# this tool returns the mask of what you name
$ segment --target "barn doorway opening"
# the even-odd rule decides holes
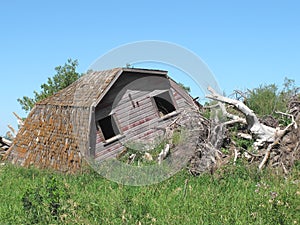
[[[173,112],[177,110],[176,109],[174,105],[173,101],[170,95],[169,91],[165,92],[164,92],[153,97],[155,103],[160,117],[164,116]]]
[[[103,118],[98,121],[98,128],[99,126],[101,130],[105,140],[111,139],[112,138],[120,134],[120,131],[116,121],[113,115],[109,115],[109,116]]]

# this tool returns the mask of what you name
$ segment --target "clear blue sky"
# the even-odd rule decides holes
[[[0,135],[4,135],[7,130],[7,124],[11,124],[16,127],[15,119],[11,112],[15,111],[22,116],[26,116],[17,102],[17,98],[24,96],[32,96],[33,90],[39,90],[40,84],[46,82],[47,78],[53,75],[55,66],[64,64],[68,58],[79,59],[79,71],[84,72],[94,60],[111,49],[129,42],[145,40],[159,40],[172,42],[185,47],[191,50],[202,58],[214,73],[221,88],[229,95],[233,89],[253,88],[265,83],[273,83],[282,84],[285,76],[294,79],[299,87],[300,72],[300,1],[213,1],[169,1],[165,0],[137,1],[73,1],[66,0],[58,1],[20,1],[12,0],[0,2],[0,44],[1,86]]]

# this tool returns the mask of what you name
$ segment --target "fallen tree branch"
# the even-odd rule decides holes
[[[289,117],[291,117],[292,121],[292,123],[290,124],[294,125],[294,128],[297,129],[297,123],[296,123],[293,115],[291,114],[285,113],[278,111],[275,112],[275,113],[283,115]]]
[[[242,98],[247,99],[247,98],[246,94],[239,90],[234,90],[235,94],[236,94],[236,98],[237,98],[237,94],[239,94]]]
[[[24,121],[23,120],[19,115],[14,112],[13,113],[16,118],[17,118],[17,122],[19,126],[19,128],[23,126],[24,125]]]
[[[270,155],[270,153],[272,149],[275,145],[279,144],[279,143],[281,139],[285,134],[291,126],[294,126],[295,122],[294,120],[292,123],[287,126],[284,130],[280,130],[277,132],[276,133],[276,137],[277,137],[275,141],[269,145],[267,149],[263,159],[259,165],[259,170],[261,170],[264,166],[268,159]]]
[[[3,145],[10,147],[12,145],[12,141],[9,140],[3,137],[0,137],[0,143]]]
[[[226,103],[235,107],[241,112],[245,115],[246,119],[242,120],[240,117],[227,113],[225,113],[226,116],[232,119],[237,119],[247,123],[248,127],[248,128],[255,137],[256,142],[255,140],[254,147],[257,148],[263,146],[264,143],[269,142],[267,143],[272,143],[275,139],[275,135],[276,131],[275,128],[270,127],[265,125],[261,123],[255,113],[242,102],[237,100],[228,98],[223,96],[219,94],[213,89],[210,87],[208,87],[208,91],[212,94],[210,94],[205,97],[224,103]]]
[[[285,174],[287,175],[288,174],[288,170],[286,168],[283,162],[281,162],[282,167]]]
[[[205,106],[202,108],[206,109],[210,109],[214,108],[219,107],[219,106],[218,102],[217,104]]]
[[[255,154],[247,150],[245,150],[245,152],[253,157],[261,157],[264,155],[262,154]]]
[[[236,148],[234,148],[234,166],[235,164],[239,154]]]
[[[232,114],[227,111],[225,106],[224,104],[220,104],[220,108],[223,114],[224,115],[229,118],[232,119],[232,122],[230,121],[224,123],[224,125],[226,125],[238,122],[240,123],[247,124],[246,119],[240,117],[236,115]]]
[[[243,120],[239,119],[235,119],[237,120],[233,120],[227,121],[221,124],[224,125],[230,125],[236,123],[243,123]]]
[[[159,166],[162,162],[164,158],[165,159],[168,154],[170,149],[170,145],[168,144],[166,144],[166,147],[159,153],[158,160],[158,161]]]
[[[240,133],[237,133],[237,136],[244,139],[248,140],[252,140],[252,136],[250,134],[242,133],[238,132]]]
[[[7,125],[10,130],[11,130],[13,136],[14,138],[17,134],[17,133],[14,128],[10,125]]]

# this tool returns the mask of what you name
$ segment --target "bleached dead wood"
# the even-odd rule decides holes
[[[248,126],[248,128],[254,137],[255,141],[254,146],[256,148],[260,147],[266,142],[270,143],[274,142],[276,133],[279,132],[280,134],[280,130],[276,132],[276,129],[265,125],[259,122],[259,121],[255,113],[242,102],[237,100],[228,98],[223,96],[219,94],[213,89],[210,87],[208,87],[208,91],[212,94],[210,94],[206,96],[207,98],[232,105],[238,109],[239,111],[243,113],[246,119],[242,118],[238,116],[227,113],[224,114],[235,122],[240,121],[243,123],[246,122]],[[224,109],[223,107],[222,112]]]
[[[235,148],[234,149],[234,166],[235,164],[239,154],[238,150]]]
[[[243,138],[243,139],[252,140],[252,136],[248,134],[239,132],[238,134],[237,132],[237,136]]]
[[[16,136],[18,132],[18,131],[13,128],[9,123],[8,125],[7,125],[10,130],[11,131],[7,133],[7,136],[9,136],[9,138],[14,139]],[[24,124],[24,123],[23,119],[14,112],[13,111],[13,115],[17,118],[18,129],[20,129]]]
[[[291,114],[285,113],[278,111],[275,112],[275,113],[283,115],[291,118],[292,120],[291,124],[288,126],[292,126],[293,125],[295,129],[299,128],[297,127],[297,123],[296,123],[293,115]]]
[[[23,120],[19,115],[14,112],[13,113],[16,118],[17,118],[17,122],[20,129],[24,124],[24,121]]]
[[[279,144],[279,143],[282,138],[291,127],[294,126],[296,129],[297,127],[297,125],[295,121],[292,116],[292,123],[289,124],[286,128],[282,130],[278,130],[275,135],[276,137],[276,138],[273,143],[271,143],[268,147],[266,151],[263,159],[259,165],[259,170],[261,170],[269,158],[271,151],[275,145]],[[293,115],[286,114],[286,116],[291,116]]]
[[[290,131],[292,127],[297,130],[297,123],[296,123],[293,115],[285,113],[279,112],[275,112],[284,116],[291,117],[292,121],[285,129],[275,128],[266,125],[260,122],[258,118],[255,113],[242,102],[237,100],[228,98],[218,94],[213,89],[209,87],[208,89],[211,94],[207,95],[207,99],[208,98],[215,100],[221,103],[226,103],[233,106],[238,110],[244,114],[245,119],[241,117],[228,113],[224,105],[219,107],[223,112],[221,114],[232,120],[227,121],[223,123],[224,125],[238,122],[242,123],[246,123],[248,125],[248,129],[251,133],[254,140],[255,140],[254,145],[256,149],[262,146],[266,143],[268,143],[268,147],[262,154],[258,155],[254,155],[249,153],[249,157],[259,157],[263,156],[263,158],[259,165],[259,170],[261,170],[265,165],[270,157],[272,149],[281,142],[286,133]],[[285,164],[281,163],[283,169],[285,174],[287,170]],[[235,161],[237,157],[237,153],[235,150],[235,154],[234,161]],[[246,139],[251,137],[245,136]],[[276,163],[279,164],[279,162]]]
[[[0,157],[1,155],[0,159],[2,158],[3,160],[3,157],[6,153],[12,144],[12,141],[9,140],[5,138],[1,137],[0,138]]]
[[[127,163],[130,164],[135,160],[136,154],[131,154],[128,158],[128,159]]]
[[[231,121],[233,121],[232,123],[237,123],[237,122],[245,124],[247,123],[246,119],[240,117],[236,115],[229,113],[226,109],[225,105],[223,104],[219,104],[219,106],[222,111],[223,115],[227,117],[228,118],[232,119]],[[229,121],[225,122],[228,124],[230,121]]]
[[[165,148],[159,153],[158,158],[158,164],[160,165],[162,163],[163,159],[165,159],[168,154],[170,149],[170,145],[168,144],[166,144]]]
[[[0,142],[2,145],[11,146],[12,143],[13,142],[3,137],[0,137]]]
[[[10,130],[11,130],[13,136],[14,138],[17,134],[17,133],[14,128],[10,125],[7,125]]]

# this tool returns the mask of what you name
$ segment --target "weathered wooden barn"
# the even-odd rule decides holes
[[[129,68],[116,68],[111,70],[91,72],[85,75],[65,89],[42,101],[37,103],[28,116],[23,127],[19,131],[6,157],[13,162],[25,166],[33,165],[42,168],[52,168],[56,170],[67,172],[74,172],[80,169],[84,158],[88,157],[98,161],[116,156],[124,148],[124,144],[130,141],[153,140],[159,136],[162,128],[187,108],[197,109],[197,107],[191,96],[169,77],[167,71]]]

